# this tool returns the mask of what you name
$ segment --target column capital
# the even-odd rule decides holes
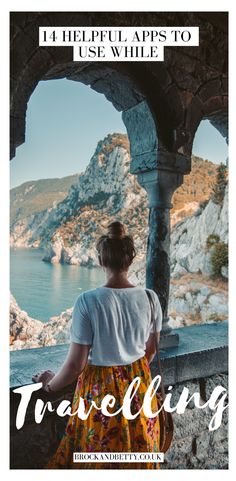
[[[137,173],[138,181],[143,188],[147,191],[149,202],[149,232],[147,246],[146,281],[146,286],[156,291],[162,308],[163,316],[163,320],[160,345],[163,348],[178,346],[178,335],[171,332],[172,330],[168,324],[168,304],[170,279],[170,210],[172,207],[171,199],[174,192],[183,182],[183,173],[175,170],[168,167],[159,167],[142,171]]]
[[[191,171],[191,155],[186,155],[181,153],[175,152],[169,152],[159,145],[157,148],[142,151],[142,149],[138,152],[132,152],[131,148],[131,157],[130,172],[137,175],[143,172],[147,171],[151,171],[155,169],[162,170],[166,170],[172,172],[176,172],[185,175],[189,174]]]
[[[171,202],[172,196],[174,192],[178,187],[182,185],[183,181],[183,174],[172,170],[168,170],[160,168],[141,172],[137,175],[140,185],[148,192],[149,208],[157,208],[170,209],[174,206]]]

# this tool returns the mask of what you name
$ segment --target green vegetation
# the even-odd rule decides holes
[[[227,185],[228,181],[228,171],[227,166],[221,163],[218,167],[217,170],[217,175],[215,184],[213,187],[213,192],[212,197],[211,197],[214,203],[222,205],[223,204],[225,189]]]
[[[108,154],[117,146],[120,146],[126,149],[129,154],[130,152],[130,145],[128,137],[126,134],[116,133],[112,133],[114,134],[108,134],[106,138],[104,143],[101,143],[103,151]]]
[[[205,209],[205,208],[209,202],[209,199],[205,199],[205,200],[200,201],[199,206],[202,210]]]
[[[11,225],[17,220],[22,219],[36,213],[52,207],[54,202],[58,203],[62,201],[68,194],[70,187],[78,182],[79,174],[72,175],[61,178],[41,179],[36,181],[28,181],[17,187],[10,190],[10,213]]]
[[[228,266],[228,244],[227,244],[223,242],[219,242],[214,245],[214,246],[211,258],[212,270],[212,277],[214,278],[221,277],[221,268],[224,266]]]
[[[191,173],[184,176],[184,182],[174,193],[172,201],[174,206],[171,212],[173,213],[177,210],[185,207],[188,202],[196,201],[200,203],[200,208],[204,208],[208,202],[211,195],[212,195],[213,187],[216,181],[217,171],[217,165],[207,160],[204,160],[198,157],[193,155],[192,158],[192,164]]]
[[[215,244],[220,242],[220,238],[219,235],[215,234],[210,234],[207,239],[206,244],[207,249],[211,248]]]
[[[221,272],[221,268],[223,267],[227,267],[228,265],[228,244],[220,240],[220,236],[216,234],[212,234],[208,236],[206,243],[206,247],[208,250],[211,249],[211,258],[210,258],[212,269],[212,278],[215,279],[221,277],[222,277]]]

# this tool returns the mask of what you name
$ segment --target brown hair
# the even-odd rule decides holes
[[[122,223],[118,221],[114,221],[108,225],[107,234],[101,236],[97,242],[96,247],[100,261],[100,264],[104,267],[108,267],[114,270],[119,271],[127,270],[136,255],[136,253],[132,236],[126,234],[125,227]]]

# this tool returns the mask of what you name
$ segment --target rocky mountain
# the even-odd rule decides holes
[[[227,320],[228,316],[227,282],[222,279],[213,280],[199,273],[188,273],[176,278],[171,278],[169,302],[169,325],[173,328],[192,325],[198,323],[210,323],[218,321]],[[68,343],[70,339],[70,329],[73,307],[69,307],[58,316],[51,317],[47,323],[31,318],[26,312],[21,310],[13,296],[11,294],[10,305],[10,350],[26,349],[45,346]],[[136,285],[145,286],[145,261],[141,260],[130,268],[129,280]]]
[[[30,317],[27,312],[21,310],[14,296],[11,293],[10,300],[10,350],[14,350],[34,348],[49,345],[61,344],[69,342],[69,330],[72,314],[72,308],[70,308],[60,314],[60,316],[50,318],[48,323],[44,323]]]
[[[10,194],[10,212],[11,226],[14,230],[14,225],[19,221],[29,217],[32,215],[49,208],[55,203],[56,204],[63,200],[67,195],[72,184],[77,183],[80,173],[60,178],[41,179],[39,180],[26,182],[21,185],[11,189]]]
[[[212,275],[213,273],[211,260],[214,243],[210,247],[208,240],[212,238],[218,242],[228,245],[228,187],[226,187],[222,204],[217,204],[211,199],[206,204],[199,207],[192,216],[190,216],[177,223],[171,233],[171,273],[173,278],[177,278],[187,273],[203,273],[207,275]]]
[[[226,186],[222,203],[218,204],[211,199],[207,202],[202,203],[193,215],[179,221],[172,229],[170,254],[171,268],[171,278],[168,310],[170,326],[174,328],[199,323],[221,321],[228,318],[228,258],[227,254],[228,248],[228,186]],[[145,285],[145,258],[137,263],[132,265],[130,270],[132,283]],[[216,268],[219,274],[215,279],[213,275]]]
[[[44,261],[97,266],[95,247],[96,240],[104,231],[107,224],[113,220],[120,220],[127,225],[127,230],[133,234],[139,256],[137,260],[142,259],[145,253],[148,228],[148,212],[146,191],[139,185],[135,176],[129,173],[130,158],[129,143],[126,134],[113,133],[108,135],[98,143],[95,151],[84,173],[79,176],[77,182],[70,187],[68,195],[60,202],[55,202],[46,209],[35,212],[31,210],[30,215],[22,216],[12,222],[11,231],[11,245],[16,247],[20,246],[31,247],[44,247]],[[199,203],[209,198],[216,176],[216,165],[193,156],[191,174],[185,177],[184,183],[174,195],[171,217],[172,226],[182,218],[190,215],[199,208]]]
[[[25,184],[12,194],[13,204],[12,209],[11,242],[13,246],[44,247],[44,261],[97,266],[95,247],[96,240],[112,220],[120,220],[127,225],[127,230],[133,235],[138,254],[130,269],[130,281],[137,285],[145,286],[145,256],[148,231],[148,213],[146,192],[138,183],[136,177],[129,173],[130,155],[127,135],[113,133],[99,142],[93,155],[84,173],[66,178],[68,192],[55,188],[55,198],[51,204],[52,186],[33,186]],[[172,327],[178,327],[195,323],[215,322],[227,319],[227,285],[228,205],[228,187],[224,189],[222,203],[210,197],[216,181],[217,165],[193,156],[191,174],[185,177],[184,183],[174,194],[171,216],[171,279],[169,305],[169,322]],[[50,318],[46,324],[37,319],[32,319],[26,312],[21,310],[13,296],[11,296],[10,309],[10,341],[11,349],[31,348],[68,342],[72,310],[70,306],[58,316]],[[42,211],[38,200],[38,194],[33,191],[42,189],[40,196],[46,207]],[[216,267],[221,276],[214,280],[212,276]],[[23,208],[17,213],[17,203]],[[64,198],[60,199],[60,193],[64,192]],[[64,180],[59,178],[63,185]]]
[[[37,347],[37,340],[42,328],[43,323],[41,321],[31,318],[26,311],[21,310],[16,301],[13,295],[11,293],[10,298],[10,310],[9,314],[10,318],[10,348],[19,349],[26,347],[28,342],[30,348]]]
[[[219,264],[221,276],[215,279],[212,278],[213,269],[212,256],[216,247],[224,248],[228,242],[228,188],[226,187],[222,203],[218,204],[211,200],[202,204],[194,214],[181,220],[173,227],[171,237],[171,278],[169,302],[169,323],[172,328],[191,325],[195,323],[210,323],[228,319],[227,281],[228,273],[227,261],[219,249],[217,260]],[[31,318],[26,312],[21,310],[13,296],[11,296],[10,305],[10,350],[40,347],[47,345],[63,344],[69,342],[69,332],[73,308],[69,307],[58,316],[51,317],[47,323]],[[129,274],[129,280],[136,285],[145,286],[145,257],[139,256],[130,267]]]

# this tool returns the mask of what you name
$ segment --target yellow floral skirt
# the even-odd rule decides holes
[[[93,407],[87,419],[82,421],[77,415],[70,417],[63,437],[56,452],[47,464],[46,469],[160,469],[159,463],[148,462],[124,463],[100,462],[92,463],[73,462],[73,452],[89,453],[96,452],[159,452],[160,440],[159,420],[158,416],[151,418],[146,417],[142,410],[136,418],[131,420],[126,419],[122,412],[110,417]],[[108,408],[109,412],[116,412],[123,404],[124,396],[129,386],[135,377],[140,376],[140,385],[131,402],[132,415],[139,411],[143,403],[144,395],[152,380],[148,359],[144,356],[131,364],[118,366],[99,366],[87,364],[84,370],[78,378],[72,405],[72,413],[78,409],[80,396],[85,400],[85,407],[87,413],[93,399],[97,406],[101,407],[101,402],[105,395],[109,394],[115,396],[116,402],[113,408]],[[158,400],[154,395],[151,404],[152,411],[156,412],[158,408]]]

